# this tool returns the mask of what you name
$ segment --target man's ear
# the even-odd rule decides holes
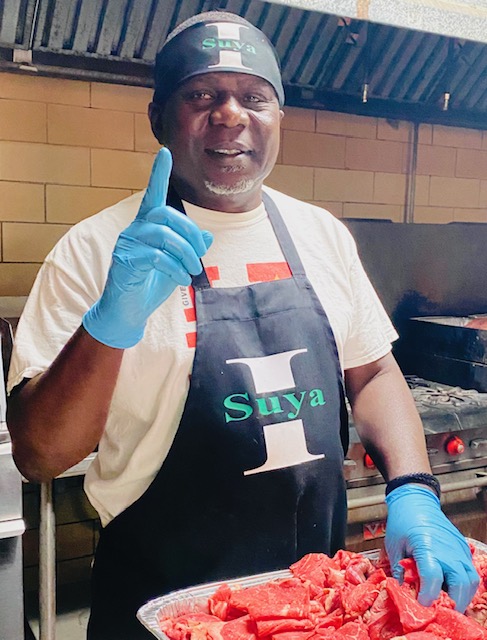
[[[148,114],[151,125],[152,132],[160,144],[164,144],[163,125],[163,109],[158,103],[151,102],[148,107]]]

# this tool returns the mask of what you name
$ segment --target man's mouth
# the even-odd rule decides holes
[[[241,149],[235,148],[208,148],[204,150],[210,157],[219,158],[234,158],[248,154],[249,152]]]

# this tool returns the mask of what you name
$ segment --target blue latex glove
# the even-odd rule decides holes
[[[427,607],[437,598],[444,582],[451,598],[455,601],[457,610],[463,613],[473,597],[479,584],[479,576],[473,565],[471,552],[465,538],[443,513],[437,496],[427,488],[412,484],[406,484],[392,491],[386,498],[388,509],[385,544],[394,577],[402,582],[403,570],[397,562],[406,557],[413,557],[416,562],[421,584],[418,601]]]
[[[172,159],[169,149],[162,147],[155,159],[147,189],[135,220],[120,234],[114,249],[105,287],[100,299],[83,316],[82,323],[87,332],[100,342],[112,347],[124,349],[135,345],[141,340],[148,318],[171,294],[178,285],[188,286],[191,282],[191,275],[201,274],[202,268],[200,258],[205,254],[213,239],[210,232],[202,230],[187,216],[166,205],[167,191],[172,165]]]

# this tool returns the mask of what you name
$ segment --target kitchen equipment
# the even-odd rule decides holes
[[[414,361],[415,372],[424,377],[453,385],[458,385],[487,393],[487,320],[481,316],[458,317],[454,316],[426,316],[411,318],[405,329],[404,338],[407,342],[410,360]],[[477,328],[478,324],[484,328]]]
[[[423,424],[429,458],[433,473],[439,478],[442,488],[442,506],[446,514],[465,535],[481,541],[487,541],[487,524],[485,494],[487,483],[487,394],[429,381],[416,376],[405,376]],[[382,545],[377,541],[385,535],[386,508],[384,504],[385,482],[360,442],[352,421],[350,445],[345,465],[349,511],[347,541],[347,548],[354,551],[361,551]]]
[[[487,312],[487,288],[484,283],[487,270],[487,224],[395,224],[366,220],[347,220],[346,224],[354,237],[365,268],[400,336],[392,349],[409,384],[422,420],[431,466],[443,486],[442,506],[447,515],[464,534],[483,541],[487,540],[486,484],[487,458],[487,400],[477,370],[483,370],[487,331],[465,326],[473,319],[477,319]],[[348,547],[353,550],[377,547],[384,534],[386,511],[383,501],[385,484],[360,444],[352,425],[351,444],[346,463],[349,507]]]
[[[22,504],[21,477],[13,462],[10,439],[6,424],[6,402],[4,372],[8,367],[12,344],[12,334],[10,325],[4,319],[0,319],[0,333],[2,360],[0,364],[0,515],[0,638],[7,640],[24,640],[22,574],[22,535],[25,529],[24,523],[22,519]]]

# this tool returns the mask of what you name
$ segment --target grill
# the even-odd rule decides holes
[[[442,474],[467,469],[480,468],[486,466],[487,446],[487,393],[463,389],[425,380],[416,376],[405,376],[423,424],[430,463],[435,474]],[[383,482],[379,473],[368,458],[352,425],[351,432],[351,443],[346,468],[346,478],[350,488],[360,487]]]
[[[487,539],[487,520],[484,488],[487,484],[487,394],[438,383],[414,376],[405,376],[423,424],[429,459],[433,473],[439,478],[442,488],[442,503],[444,510],[457,527],[467,536],[482,541]],[[350,432],[351,441],[345,465],[345,473],[348,488],[349,520],[347,546],[350,550],[361,551],[377,548],[385,532],[386,509],[383,502],[385,487],[383,479],[364,449],[352,424]]]

